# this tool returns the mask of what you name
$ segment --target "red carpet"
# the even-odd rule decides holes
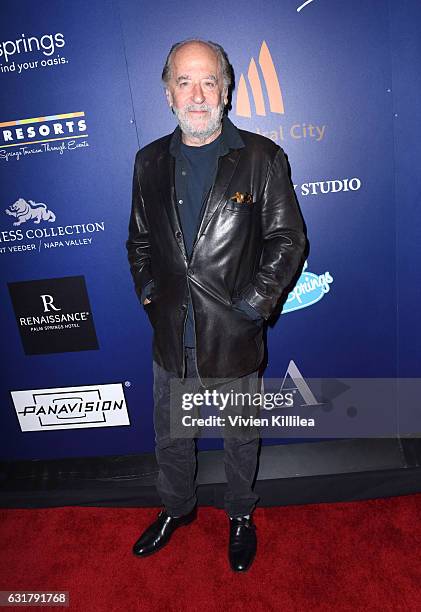
[[[107,611],[132,612],[248,610],[299,612],[310,610],[358,611],[362,610],[421,611],[421,495],[358,502],[259,509],[254,514],[258,537],[258,556],[247,574],[235,574],[229,569],[226,552],[228,528],[225,512],[211,508],[199,508],[197,522],[177,530],[167,547],[155,555],[141,560],[133,556],[130,548],[142,530],[156,517],[157,509],[66,508],[30,510],[0,510],[1,566],[0,590],[70,590],[70,610],[84,612]],[[66,609],[47,607],[48,611]]]

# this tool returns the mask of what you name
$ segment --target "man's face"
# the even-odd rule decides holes
[[[216,53],[206,45],[194,42],[185,44],[177,50],[172,59],[171,78],[166,90],[167,99],[169,104],[173,109],[176,115],[183,134],[183,140],[188,144],[205,144],[215,139],[220,131],[224,106],[227,102],[227,97],[222,78]]]

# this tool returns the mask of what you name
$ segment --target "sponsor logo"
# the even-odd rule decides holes
[[[301,372],[293,360],[290,360],[281,385],[281,390],[286,390],[297,393],[301,396],[303,402],[302,406],[312,406],[321,405],[316,398],[303,376]],[[293,382],[293,387],[288,386],[287,388],[285,385],[287,379]]]
[[[284,114],[284,106],[282,94],[278,78],[270,51],[265,41],[263,41],[259,55],[259,63],[268,95],[270,112],[280,114]],[[255,60],[252,56],[250,61],[247,75],[249,83],[253,96],[256,114],[262,116],[266,116],[266,109],[261,82]],[[249,95],[245,78],[242,72],[239,81],[236,108],[236,115],[244,117],[252,117]]]
[[[315,395],[294,361],[290,360],[286,371],[279,387],[277,379],[266,379],[262,377],[261,381],[263,393],[268,393],[268,389],[283,396],[292,398],[288,405],[293,408],[289,414],[282,408],[281,413],[277,416],[272,415],[272,421],[267,421],[262,423],[263,426],[267,426],[287,428],[315,428],[316,422],[314,417],[314,412],[300,414],[301,408],[315,408],[325,405],[317,400]],[[277,410],[278,404],[265,406],[264,410]],[[301,418],[305,415],[306,418]]]
[[[268,389],[275,390],[275,393],[280,394],[284,397],[292,397],[287,406],[295,410],[302,408],[314,408],[318,406],[323,406],[325,402],[319,402],[302,374],[298,368],[296,363],[291,359],[278,389],[278,379],[272,378],[268,379],[262,378],[262,392],[267,392]],[[283,427],[315,427],[315,420],[312,418],[302,419],[300,414],[286,414],[282,416],[275,417],[276,423],[272,421],[272,425],[280,425]],[[264,410],[275,410],[280,406],[275,404],[274,406],[268,405],[264,407]]]
[[[57,53],[57,49],[64,49],[66,42],[63,33],[58,32],[53,34],[45,34],[39,37],[35,36],[28,36],[23,33],[20,38],[13,40],[8,40],[0,42],[0,74],[14,73],[19,75],[29,70],[49,68],[67,64],[69,60],[65,57]]]
[[[16,120],[0,122],[0,158],[6,161],[13,160],[19,161],[24,158],[28,158],[34,155],[44,153],[56,153],[63,155],[65,151],[77,150],[88,147],[87,123],[84,111]]]
[[[326,136],[327,124],[321,124],[311,121],[286,121],[280,124],[273,124],[273,116],[280,116],[287,117],[287,112],[284,100],[285,96],[281,87],[279,75],[267,42],[263,41],[259,50],[258,64],[252,56],[249,63],[246,80],[244,73],[240,74],[235,107],[236,116],[253,120],[257,117],[267,117],[265,127],[258,125],[254,125],[254,131],[271,139],[278,143],[288,139],[309,142],[321,142]],[[253,107],[250,100],[253,99]],[[263,83],[265,90],[264,94]]]
[[[45,354],[98,349],[98,345],[95,328],[84,277],[80,276],[8,283],[9,291],[24,350],[26,355]]]
[[[56,218],[54,213],[48,209],[44,203],[36,203],[30,199],[29,202],[20,197],[15,203],[5,210],[6,214],[14,217],[18,220],[13,223],[14,226],[18,226],[30,220],[34,221],[34,223],[39,224],[41,220],[45,221],[54,222]]]
[[[362,185],[361,181],[357,176],[352,178],[349,178],[301,183],[299,192],[301,196],[305,196],[322,195],[330,193],[335,193],[351,191],[356,191],[360,189]],[[295,191],[299,185],[294,185]]]
[[[105,221],[54,226],[56,219],[56,214],[47,204],[25,199],[21,197],[3,211],[13,220],[13,226],[19,229],[0,231],[0,254],[6,254],[36,252],[47,249],[64,248],[79,246],[90,246],[96,233],[105,231]],[[21,230],[20,225],[26,225]]]
[[[321,300],[330,290],[330,286],[334,279],[328,271],[322,274],[317,274],[307,271],[308,264],[306,260],[303,270],[294,288],[289,294],[287,299],[283,307],[282,314],[305,308],[314,304]]]
[[[11,395],[22,432],[29,431],[44,431],[62,429],[73,429],[99,427],[122,426],[130,425],[127,407],[122,384],[115,384],[91,385],[86,386],[31,390],[11,391]]]

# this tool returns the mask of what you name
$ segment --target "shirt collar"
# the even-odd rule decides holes
[[[222,123],[222,136],[219,147],[218,156],[226,155],[230,149],[239,149],[245,146],[244,142],[237,127],[233,124],[227,116],[224,115]],[[181,139],[181,130],[178,125],[171,136],[169,147],[169,151],[174,157],[179,158],[181,155],[180,147]]]

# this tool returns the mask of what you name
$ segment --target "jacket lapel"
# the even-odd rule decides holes
[[[219,158],[219,162],[218,169],[213,187],[212,187],[208,198],[206,204],[202,219],[197,235],[198,239],[205,231],[207,226],[223,199],[238,163],[240,155],[240,150],[232,150],[226,155]]]
[[[178,246],[185,259],[187,260],[187,255],[184,242],[182,238],[183,235],[176,202],[175,185],[175,158],[167,151],[162,152],[157,161],[158,165],[158,182],[161,198],[168,217]],[[238,163],[241,152],[241,150],[236,149],[229,152],[229,153],[219,158],[217,174],[213,185],[208,196],[201,222],[193,247],[194,249],[198,239],[205,231],[207,226],[223,199]],[[181,239],[176,239],[179,231],[181,235]]]
[[[175,237],[176,242],[184,258],[187,259],[187,254],[185,248],[181,226],[176,202],[175,185],[175,158],[167,151],[162,153],[158,159],[158,187],[163,204]],[[176,238],[181,234],[181,239]]]

